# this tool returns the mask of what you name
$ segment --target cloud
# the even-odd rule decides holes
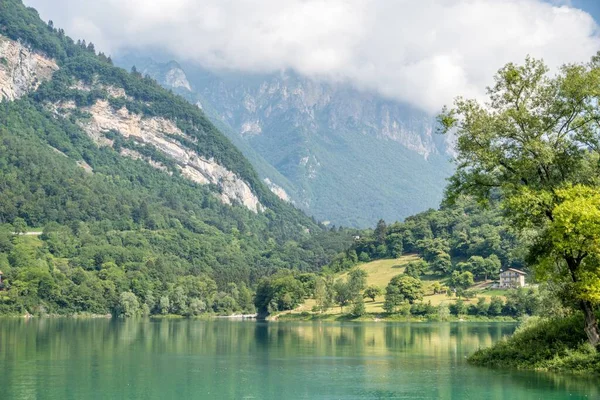
[[[94,41],[98,49],[114,54],[127,49],[160,49],[180,60],[192,61],[209,68],[259,72],[293,69],[308,76],[333,81],[348,81],[360,89],[373,90],[389,97],[408,102],[433,114],[458,95],[481,97],[499,67],[510,61],[522,61],[527,54],[544,58],[552,68],[564,63],[586,61],[600,49],[598,27],[589,14],[569,6],[566,1],[512,0],[269,0],[26,0],[27,5],[37,8],[44,19],[52,19],[73,37]]]

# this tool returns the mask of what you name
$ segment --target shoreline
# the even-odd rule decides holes
[[[390,315],[374,314],[368,314],[358,317],[354,317],[348,314],[323,314],[301,313],[284,313],[267,317],[266,321],[279,321],[283,322],[290,321],[318,321],[341,322],[499,322],[516,323],[520,321],[520,318],[516,318],[503,316],[497,317],[488,317],[467,315],[458,317],[456,316],[450,316],[442,320],[436,317],[416,316]]]
[[[442,320],[434,318],[394,315],[390,316],[386,316],[378,314],[367,315],[356,318],[346,314],[312,314],[306,315],[300,314],[281,314],[269,316],[265,318],[260,318],[255,314],[246,315],[242,314],[226,315],[214,315],[184,316],[172,314],[143,316],[128,318],[124,318],[116,317],[110,314],[57,314],[35,315],[28,314],[22,315],[0,315],[0,319],[23,319],[27,320],[34,319],[40,320],[63,319],[71,319],[90,320],[95,319],[118,320],[140,320],[144,319],[153,320],[225,320],[267,322],[314,322],[318,321],[329,322],[467,322],[484,322],[517,323],[521,320],[509,317],[496,317],[492,318],[486,317],[468,316],[458,317],[452,316]]]

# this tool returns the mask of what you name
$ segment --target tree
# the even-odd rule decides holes
[[[170,300],[168,296],[169,295],[161,296],[161,297],[159,301],[159,310],[161,314],[165,315],[169,313],[170,311]]]
[[[490,300],[490,302],[488,310],[488,315],[492,316],[496,316],[501,315],[504,304],[503,299],[497,296],[492,296]]]
[[[359,268],[355,268],[349,272],[348,286],[349,286],[350,293],[353,299],[355,299],[359,297],[362,298],[360,292],[363,291],[366,285],[367,272]]]
[[[494,254],[492,254],[486,258],[484,266],[483,271],[484,280],[488,280],[489,277],[497,277],[499,273],[501,266],[501,262],[498,256]]]
[[[441,303],[438,307],[438,317],[440,321],[446,321],[448,318],[450,314],[449,306],[444,303]]]
[[[440,294],[445,292],[445,288],[440,283],[436,281],[431,286],[434,295],[436,294]]]
[[[14,233],[17,235],[25,234],[27,231],[27,224],[25,220],[22,218],[18,217],[16,218],[15,218],[12,225],[13,227]]]
[[[342,312],[343,312],[343,307],[349,304],[352,299],[353,299],[349,284],[341,280],[337,280],[333,286],[334,298],[335,302],[339,305]]]
[[[486,261],[483,257],[479,256],[471,256],[468,260],[468,264],[470,264],[470,268],[469,271],[473,272],[474,277],[480,278],[485,276],[486,265]]]
[[[404,273],[414,278],[419,279],[429,269],[429,265],[426,261],[422,260],[412,261],[407,264]]]
[[[305,293],[303,284],[288,273],[282,273],[273,277],[261,279],[257,287],[254,303],[257,309],[259,314],[265,315],[271,312],[289,310],[294,308],[301,303],[304,298]]]
[[[359,297],[354,300],[353,305],[351,312],[352,316],[355,317],[359,317],[365,315],[366,313],[365,305],[362,297]]]
[[[486,302],[486,301],[485,297],[480,297],[477,304],[475,308],[477,315],[485,316],[488,315],[490,304]]]
[[[443,275],[448,273],[452,267],[451,258],[449,254],[445,252],[438,252],[433,258],[431,265],[432,269],[437,272]]]
[[[507,300],[503,308],[503,312],[508,315],[519,317],[525,315],[534,315],[538,309],[540,302],[540,297],[538,291],[532,288],[527,289],[525,288],[519,288],[508,291],[506,295]]]
[[[256,309],[253,303],[252,292],[246,287],[245,283],[241,282],[239,289],[238,304],[244,314],[250,314],[255,313]],[[191,308],[191,303],[190,306]]]
[[[398,275],[393,277],[387,286],[386,289],[384,308],[387,312],[394,313],[402,303],[407,302],[408,304],[412,304],[416,301],[422,299],[424,294],[421,281],[410,276],[406,275]]]
[[[376,242],[378,245],[382,245],[385,243],[387,232],[387,226],[384,220],[380,219],[377,224],[374,233],[375,238]]]
[[[455,303],[451,304],[449,308],[451,313],[457,316],[467,314],[468,310],[467,306],[462,299],[457,299]]]
[[[358,257],[359,261],[362,262],[368,262],[370,261],[370,257],[368,253],[364,252],[361,252]]]
[[[364,292],[363,297],[370,298],[374,302],[376,298],[377,297],[383,294],[383,290],[379,287],[374,285],[371,285],[366,288]]]
[[[420,253],[427,262],[432,263],[436,260],[435,259],[440,257],[444,258],[443,254],[447,254],[450,250],[449,244],[447,240],[439,238],[432,239],[430,238],[418,240],[417,244]]]
[[[392,257],[399,258],[403,253],[403,234],[393,233],[387,236],[386,243]]]
[[[190,315],[196,316],[201,314],[205,312],[207,308],[206,303],[203,301],[197,298],[193,298],[190,302],[189,307],[189,311]]]
[[[120,314],[126,317],[133,317],[139,315],[140,311],[140,307],[139,302],[137,298],[134,293],[130,292],[122,292],[119,297],[119,302]]]
[[[556,77],[549,77],[546,65],[541,61],[527,58],[524,65],[506,64],[495,77],[495,85],[488,89],[489,105],[481,105],[475,100],[457,99],[453,109],[445,109],[439,118],[445,132],[452,130],[456,134],[457,170],[447,190],[449,202],[461,194],[470,194],[484,201],[496,193],[500,193],[508,217],[515,228],[535,230],[538,234],[530,248],[530,260],[543,279],[570,283],[574,289],[574,296],[585,316],[584,329],[590,343],[596,347],[600,342],[600,331],[595,313],[595,304],[587,289],[596,278],[588,266],[594,263],[596,253],[587,251],[580,246],[573,246],[574,235],[570,235],[568,229],[572,227],[589,238],[584,227],[595,229],[578,219],[585,215],[594,217],[594,191],[599,185],[600,165],[597,161],[600,154],[600,109],[597,105],[600,97],[600,56],[595,56],[590,63],[565,65]],[[586,199],[577,201],[571,194],[587,192]],[[575,189],[569,189],[572,185],[582,185]],[[562,251],[554,250],[557,244]]]
[[[188,312],[188,297],[183,287],[177,286],[169,297],[170,297],[170,301],[171,311],[176,314],[182,315],[186,315]]]
[[[315,285],[314,298],[315,298],[317,310],[321,312],[326,311],[330,307],[331,303],[331,298],[330,291],[327,284],[326,280],[322,278],[317,278]]]
[[[474,284],[473,274],[469,271],[461,272],[457,271],[453,271],[452,275],[450,279],[450,285],[456,289],[460,289],[464,291]]]

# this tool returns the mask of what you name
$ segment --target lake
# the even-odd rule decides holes
[[[321,323],[171,320],[148,320],[0,319],[0,399],[389,399],[579,399],[600,397],[597,381],[567,376],[490,369],[469,366],[464,357],[478,348],[489,345],[514,331],[516,325],[503,323]]]

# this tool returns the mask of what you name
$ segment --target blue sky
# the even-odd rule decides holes
[[[592,15],[595,19],[595,20],[600,22],[600,0],[572,0],[571,4],[575,7],[580,8],[586,11]]]

